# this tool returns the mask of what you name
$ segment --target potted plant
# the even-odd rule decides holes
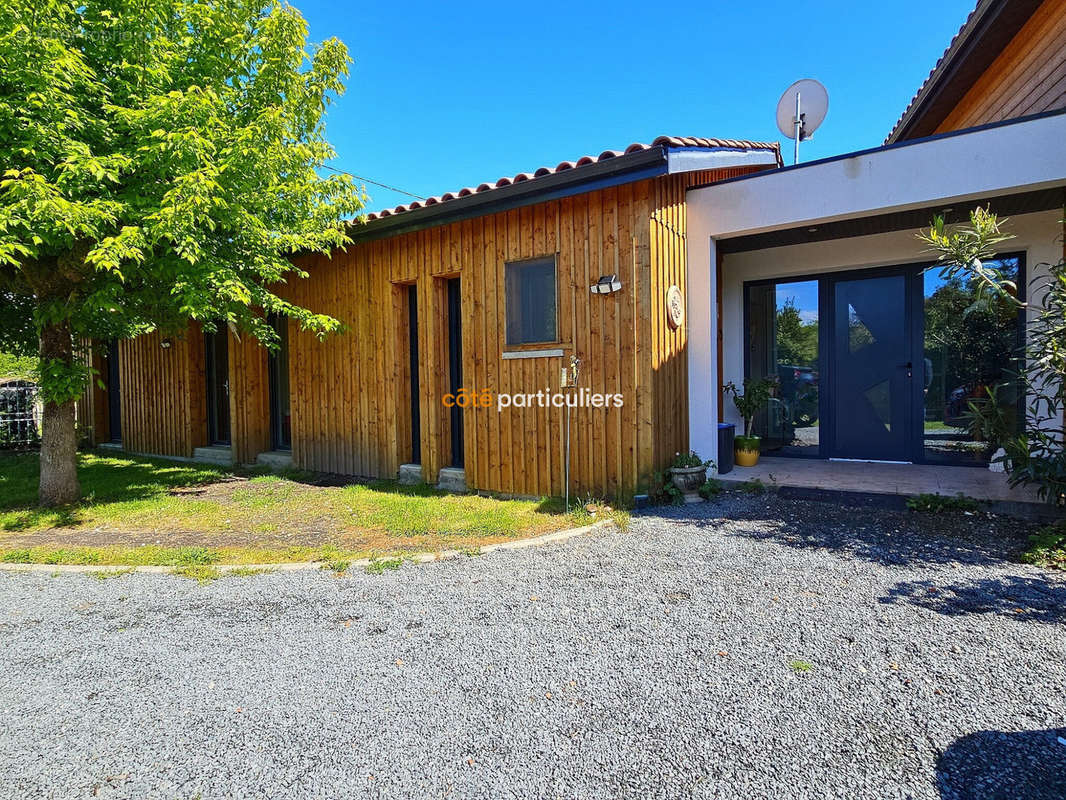
[[[736,465],[743,467],[750,467],[758,464],[761,442],[761,438],[752,433],[754,416],[764,409],[772,397],[777,384],[776,378],[765,377],[761,378],[748,378],[743,381],[743,393],[731,381],[723,388],[733,395],[734,403],[744,422],[744,435],[735,437],[734,450]]]
[[[667,471],[670,477],[671,482],[684,496],[687,502],[698,502],[700,498],[698,492],[700,488],[706,481],[707,469],[714,463],[709,460],[704,460],[694,451],[690,451],[686,454],[676,453],[673,461]]]

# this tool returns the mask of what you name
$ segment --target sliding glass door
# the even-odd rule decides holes
[[[971,286],[942,278],[936,266],[908,265],[747,283],[745,287],[745,377],[771,377],[777,384],[775,395],[753,422],[766,455],[986,465],[1002,438],[1020,429],[1022,400],[1017,376],[1024,335],[1021,318],[1012,307],[980,305]],[[1000,256],[995,265],[1024,288],[1024,258],[1020,255]],[[975,422],[974,411],[980,411],[985,424]]]

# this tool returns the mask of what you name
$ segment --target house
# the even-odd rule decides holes
[[[711,414],[690,414],[690,443],[701,452],[713,449],[715,420],[739,421],[720,389],[724,382],[767,376],[780,381],[779,396],[757,422],[764,452],[770,456],[948,465],[988,464],[989,449],[970,435],[963,419],[970,401],[993,393],[1014,427],[1023,423],[1026,401],[1011,376],[1012,359],[1024,343],[1024,329],[1016,317],[966,316],[967,290],[942,279],[917,236],[939,214],[949,222],[965,221],[973,208],[984,205],[1009,220],[1008,230],[1017,237],[1006,243],[997,264],[1016,280],[1022,294],[1063,255],[1063,213],[1066,191],[1066,1],[981,0],[881,147],[715,183],[688,190],[689,403],[713,407]]]
[[[281,352],[271,356],[253,340],[225,334],[204,335],[195,325],[181,338],[154,333],[124,342],[97,368],[110,376],[107,391],[94,392],[93,408],[119,408],[98,440],[118,439],[131,452],[244,463],[289,458],[297,468],[365,477],[398,476],[514,495],[561,495],[569,446],[571,493],[629,494],[687,443],[686,330],[668,315],[667,292],[685,283],[685,190],[691,186],[781,166],[778,143],[664,136],[651,143],[581,158],[380,212],[350,230],[355,243],[329,256],[307,256],[298,261],[310,276],[284,286],[285,298],[344,321],[349,330],[323,340],[284,325]],[[563,368],[571,368],[577,358],[578,387],[565,393],[585,401],[567,412],[565,398],[543,402],[529,396],[562,394]],[[465,397],[494,397],[489,405],[465,405]],[[601,394],[621,401],[596,405]]]
[[[281,323],[283,349],[273,356],[249,339],[204,334],[193,325],[184,337],[143,336],[93,356],[109,388],[91,392],[83,402],[97,441],[118,440],[131,452],[237,461],[288,460],[299,468],[367,477],[405,477],[511,495],[559,495],[569,463],[569,492],[614,495],[637,491],[680,450],[715,456],[718,421],[737,421],[721,387],[763,374],[781,380],[781,401],[758,419],[766,450],[785,457],[977,464],[988,455],[959,426],[960,408],[1000,378],[1001,351],[1019,344],[1017,321],[998,321],[970,348],[952,326],[951,290],[937,282],[915,234],[938,213],[959,220],[978,202],[1010,216],[1018,237],[1001,259],[1024,282],[1062,253],[1060,216],[1066,187],[1066,0],[981,0],[881,148],[797,166],[782,166],[778,143],[666,137],[378,212],[352,229],[354,244],[330,257],[302,258],[310,278],[286,286],[288,299],[343,320],[349,330],[322,342]],[[591,394],[620,396],[621,403],[553,405],[555,395],[584,399]],[[938,346],[928,346],[929,308],[938,304]]]

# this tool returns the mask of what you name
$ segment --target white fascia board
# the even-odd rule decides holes
[[[769,149],[759,149],[716,147],[714,148],[672,148],[667,151],[668,173],[673,174],[701,170],[753,166],[767,166],[776,167],[779,163],[776,151]]]
[[[706,233],[715,238],[725,238],[900,211],[1066,185],[1066,114],[1058,114],[931,139],[779,170],[690,191],[687,195],[690,225],[694,215],[706,218]]]

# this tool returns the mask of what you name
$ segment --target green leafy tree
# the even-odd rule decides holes
[[[804,323],[794,298],[788,298],[777,312],[776,331],[777,361],[780,365],[813,366],[817,363],[818,327],[816,322]]]
[[[1032,484],[1046,501],[1061,506],[1066,505],[1066,425],[1063,420],[1066,409],[1066,259],[1046,266],[1046,273],[1033,281],[1027,296],[1034,298],[1030,303],[1019,300],[1018,286],[995,255],[999,245],[1014,236],[1003,230],[1001,221],[987,209],[979,208],[971,213],[969,224],[949,229],[941,217],[936,217],[930,229],[918,235],[938,255],[942,276],[950,282],[961,282],[971,293],[970,302],[962,312],[963,316],[987,314],[1004,318],[1027,310],[1025,361],[1020,370],[1022,383],[1028,398],[1025,431],[1004,442],[1012,485]],[[994,404],[970,404],[972,424],[1002,428],[991,415],[1000,413]]]
[[[74,405],[88,380],[75,351],[83,340],[133,336],[154,329],[183,331],[190,320],[200,320],[209,331],[226,325],[273,347],[278,340],[262,313],[280,313],[322,336],[338,329],[339,321],[281,300],[271,287],[300,272],[289,259],[296,251],[327,251],[346,242],[344,219],[360,212],[364,195],[345,175],[320,176],[318,170],[334,153],[324,137],[325,110],[342,91],[350,58],[339,40],[309,45],[306,23],[297,10],[276,0],[103,0],[12,0],[0,7],[0,295],[6,349],[38,349],[44,406],[40,501],[53,506],[78,499]]]

